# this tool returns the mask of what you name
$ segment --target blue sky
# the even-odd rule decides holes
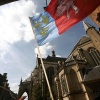
[[[28,0],[22,0],[8,4],[0,6],[0,72],[1,74],[6,73],[8,73],[8,81],[10,85],[12,91],[16,92],[16,94],[18,90],[18,86],[20,82],[21,76],[23,80],[27,78],[30,74],[34,68],[36,64],[36,54],[38,53],[37,50],[36,45],[32,31],[32,30],[29,19],[28,17],[42,12],[45,5],[45,0],[32,0],[34,1]],[[56,38],[44,45],[40,47],[40,52],[41,50],[42,57],[47,57],[49,54],[50,56],[53,49],[56,51],[56,55],[61,57],[65,57],[66,58],[70,53],[74,46],[82,36],[86,35],[82,22],[79,22],[79,23],[75,25],[63,34],[57,38]],[[91,21],[92,20],[88,17],[83,20],[94,26],[97,26]],[[48,4],[50,1],[51,0],[48,0]]]

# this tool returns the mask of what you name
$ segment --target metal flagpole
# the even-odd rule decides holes
[[[31,19],[29,17],[31,25],[33,31],[33,35],[34,34],[37,47],[40,58],[42,66],[44,73],[47,83],[49,90],[51,99],[54,100],[52,92],[50,86],[46,72],[43,61],[42,56],[40,52],[40,51],[36,37],[34,33],[34,30],[32,26]]]

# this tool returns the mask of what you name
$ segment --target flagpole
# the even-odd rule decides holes
[[[32,26],[31,19],[30,21],[33,32],[35,38],[36,44],[40,58],[42,66],[44,73],[47,83],[50,94],[51,99],[54,100],[52,92],[50,86],[46,72],[43,61],[42,56],[40,52],[40,51],[36,37],[34,33],[34,30]],[[29,19],[30,19],[30,18],[29,17]]]
[[[46,1],[46,8],[47,6],[47,0]]]

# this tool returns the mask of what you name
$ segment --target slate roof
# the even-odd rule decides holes
[[[69,62],[74,60],[73,55],[72,57],[72,53],[77,47],[77,46],[81,45],[89,41],[91,41],[89,37],[87,36],[83,36],[74,47],[72,51],[68,57],[67,56],[66,62]]]
[[[92,68],[88,68],[86,71],[83,81],[89,81],[96,80],[100,79],[100,65]]]
[[[90,41],[90,38],[87,36],[83,36],[79,41],[77,45],[80,45],[89,41]]]
[[[74,59],[72,55],[69,55],[66,61],[67,62],[73,61]]]
[[[52,62],[65,61],[66,59],[67,58],[55,57],[49,56],[44,60],[47,62]]]
[[[52,62],[65,61],[66,59],[67,58],[56,57],[48,56],[47,58],[43,58],[43,61],[46,62]],[[39,65],[41,62],[39,57],[38,60]]]
[[[89,41],[91,41],[91,39],[87,36],[83,36],[78,42],[75,46],[72,51],[76,49],[76,47],[85,43]]]

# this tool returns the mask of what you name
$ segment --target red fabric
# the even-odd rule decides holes
[[[28,96],[23,96],[18,100],[23,100]]]
[[[59,31],[59,34],[62,34],[64,32],[72,26],[80,21],[86,17],[94,11],[100,4],[100,0],[74,0],[74,5],[79,9],[78,13],[75,14],[75,10],[71,7],[70,8],[68,11],[70,16],[69,20],[67,17],[67,9],[62,15],[58,16],[60,15],[57,15],[57,11],[56,11],[58,6],[58,2],[60,4],[62,0],[51,0],[51,1],[47,8],[46,9],[46,10],[55,20],[56,25]],[[66,9],[63,7],[65,6],[61,7],[62,10]],[[65,0],[65,4],[67,1],[67,0]],[[71,0],[68,0],[69,1]]]

